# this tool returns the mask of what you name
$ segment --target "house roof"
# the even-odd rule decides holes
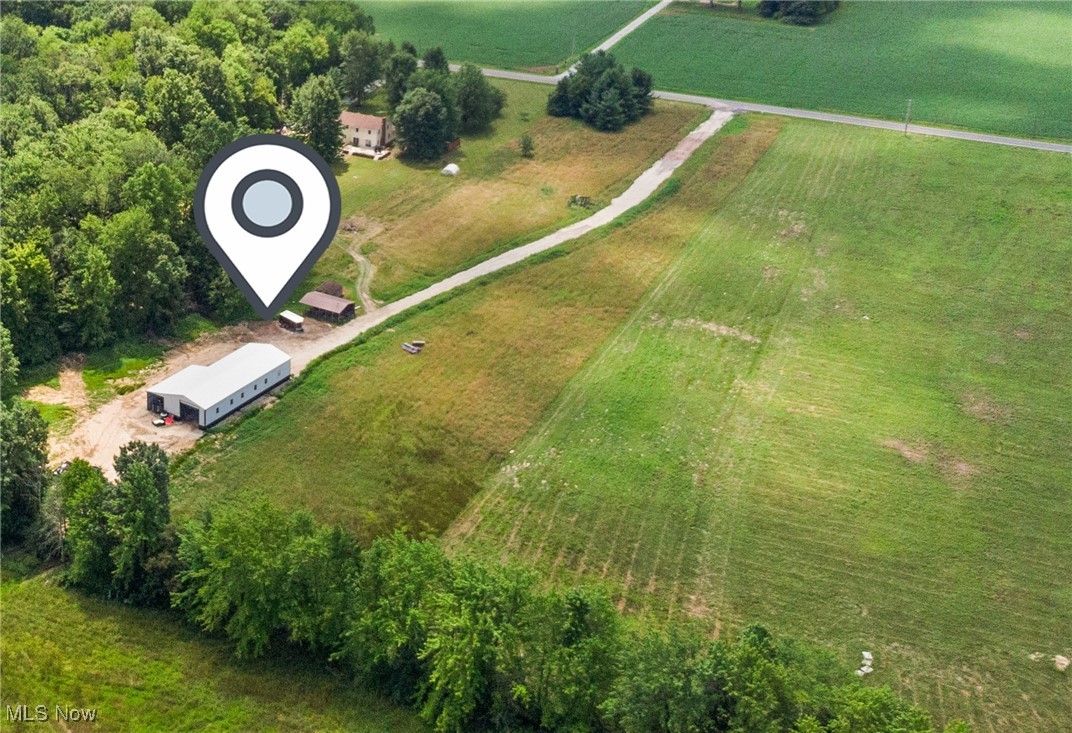
[[[178,395],[185,401],[201,409],[207,409],[268,373],[284,365],[289,365],[290,356],[271,344],[251,343],[241,347],[208,366],[192,365],[151,387],[147,390],[154,394]]]
[[[350,127],[368,129],[377,129],[382,127],[385,118],[367,114],[344,111],[339,116],[339,120],[342,124]]]
[[[347,309],[354,306],[355,302],[317,291],[310,291],[303,296],[299,302],[304,305],[317,309],[330,312],[337,315],[341,314]]]

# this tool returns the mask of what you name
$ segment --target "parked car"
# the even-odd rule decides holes
[[[165,426],[167,421],[163,418],[155,418],[153,421],[153,425],[158,427]]]

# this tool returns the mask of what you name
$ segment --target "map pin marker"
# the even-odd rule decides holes
[[[340,220],[341,198],[336,179],[328,164],[314,149],[292,138],[270,134],[247,136],[227,145],[209,161],[200,177],[194,195],[194,220],[206,246],[262,318],[272,318],[306,276],[333,239]]]

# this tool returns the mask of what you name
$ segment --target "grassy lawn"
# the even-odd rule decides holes
[[[541,85],[495,81],[507,93],[507,106],[488,134],[464,137],[461,149],[436,162],[421,165],[392,157],[378,162],[354,157],[339,165],[343,220],[351,223],[355,232],[340,234],[312,272],[305,285],[314,287],[327,277],[341,282],[353,296],[359,269],[350,251],[363,252],[375,268],[370,293],[377,299],[392,301],[490,256],[533,239],[588,215],[591,211],[566,206],[572,194],[583,194],[606,203],[703,119],[704,110],[696,106],[660,102],[652,113],[620,135],[596,132],[572,120],[547,117],[545,110],[548,88]],[[517,140],[528,131],[537,146],[534,159],[522,158]],[[462,172],[456,177],[441,176],[439,170],[448,162],[457,162]],[[305,292],[299,288],[294,302]]]
[[[178,623],[171,614],[132,609],[82,596],[57,587],[54,573],[23,580],[6,579],[0,586],[3,605],[3,705],[34,705],[45,704],[51,716],[56,705],[97,709],[94,723],[12,723],[5,717],[3,731],[65,730],[70,731],[235,731],[329,731],[367,733],[417,732],[426,730],[413,713],[354,687],[343,674],[327,674],[320,664],[291,655],[248,662],[236,661],[228,645]]]
[[[262,491],[288,506],[308,506],[320,519],[344,525],[366,541],[397,526],[418,534],[434,534],[445,528],[542,415],[566,383],[634,307],[648,287],[705,218],[704,209],[743,178],[772,136],[770,121],[746,132],[717,137],[678,173],[678,193],[625,225],[543,255],[543,261],[471,290],[439,306],[409,317],[394,329],[349,348],[310,368],[281,402],[240,422],[235,430],[211,439],[180,464],[171,493],[180,515],[221,500],[243,486]],[[429,344],[418,358],[399,349],[401,341],[424,338]]]
[[[846,112],[891,119],[904,119],[907,99],[912,99],[913,121],[1033,138],[1072,139],[1072,4],[1051,2],[845,2],[825,23],[813,28],[794,27],[774,22],[748,22],[698,4],[675,4],[616,45],[614,53],[628,65],[638,65],[653,73],[657,88],[813,109]]]
[[[378,33],[398,42],[411,41],[422,52],[430,47],[441,46],[452,61],[468,61],[492,67],[553,73],[567,66],[581,54],[597,45],[653,4],[647,0],[483,0],[447,1],[374,0],[361,5],[373,17]]]
[[[455,550],[526,561],[559,579],[601,578],[617,592],[622,606],[655,621],[686,614],[706,619],[717,629],[755,620],[832,647],[850,664],[866,649],[875,651],[875,682],[889,684],[942,718],[967,717],[979,731],[1054,731],[1072,719],[1072,679],[1054,670],[1052,655],[1070,655],[1072,639],[1072,340],[1072,210],[1067,156],[814,123],[790,122],[744,184],[708,220],[634,313],[565,389],[550,412],[447,534]]]

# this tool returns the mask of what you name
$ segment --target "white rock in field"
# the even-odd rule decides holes
[[[1055,666],[1058,671],[1065,672],[1068,668],[1070,664],[1069,658],[1061,655],[1056,655],[1054,658],[1054,662]]]
[[[440,172],[444,175],[451,176],[456,176],[460,171],[458,164],[450,163],[443,168]]]
[[[865,676],[865,672],[861,669],[859,669],[855,671],[856,676],[861,677]]]
[[[869,651],[862,651],[862,657],[864,661],[869,663],[873,661],[873,654]]]

